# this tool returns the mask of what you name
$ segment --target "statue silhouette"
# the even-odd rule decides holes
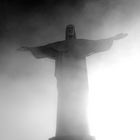
[[[77,139],[81,140],[82,138],[85,139],[91,139],[89,135],[88,129],[88,125],[87,121],[86,112],[88,92],[87,65],[86,67],[86,57],[95,53],[106,51],[112,46],[114,40],[118,40],[123,38],[127,36],[128,35],[122,33],[106,39],[97,40],[77,39],[74,25],[69,25],[66,27],[66,31],[65,40],[52,43],[43,46],[35,47],[22,47],[18,50],[25,51],[29,51],[37,58],[46,58],[54,59],[55,61],[55,75],[57,80],[58,94],[57,118],[56,137],[53,138],[55,139],[71,139],[69,140]]]

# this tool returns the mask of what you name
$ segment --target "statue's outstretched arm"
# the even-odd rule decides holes
[[[62,43],[63,42],[54,42],[56,43],[51,43],[43,46],[35,47],[22,47],[16,50],[23,51],[30,51],[33,55],[34,57],[39,58],[43,58],[47,57],[53,59],[55,59],[57,57],[58,53],[58,51],[54,48],[59,47],[60,47]]]
[[[121,33],[119,34],[118,34],[110,38],[110,39],[115,40],[119,40],[124,38],[129,35],[126,33]]]
[[[81,51],[81,53],[84,53],[82,54],[86,56],[96,53],[106,51],[112,46],[114,40],[118,40],[123,38],[127,36],[127,34],[126,34],[120,33],[122,34],[118,34],[110,38],[97,40],[91,40],[81,39],[77,40],[77,48],[78,46]]]

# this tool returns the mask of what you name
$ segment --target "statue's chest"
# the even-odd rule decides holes
[[[59,71],[60,74],[61,72],[64,76],[66,73],[67,77],[69,75],[75,76],[73,75],[78,76],[80,72],[85,71],[86,71],[86,60],[85,58],[83,59],[84,58],[80,59],[82,58],[72,57],[74,56],[68,53],[64,53],[66,54],[61,54],[56,61],[56,71]]]

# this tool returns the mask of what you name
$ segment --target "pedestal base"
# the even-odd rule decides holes
[[[59,136],[50,138],[49,140],[95,140],[95,137],[93,136],[87,136],[89,135],[86,136],[82,135],[84,136],[80,135],[82,136]]]

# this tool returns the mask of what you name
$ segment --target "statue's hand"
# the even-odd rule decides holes
[[[18,48],[17,50],[22,51],[29,51],[31,49],[28,47],[20,47],[22,48]]]
[[[113,38],[113,40],[117,40],[125,38],[128,34],[126,33],[122,33],[115,35]]]

